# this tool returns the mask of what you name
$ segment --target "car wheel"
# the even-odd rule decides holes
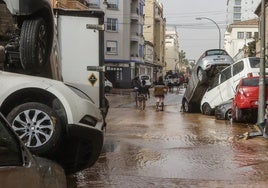
[[[183,105],[182,103],[183,107],[183,111],[188,113],[191,112],[191,105],[186,101],[188,100],[183,100]]]
[[[10,123],[12,127],[17,134],[23,142],[29,149],[29,150],[35,154],[49,154],[54,152],[58,146],[61,138],[62,130],[60,120],[54,111],[49,107],[40,103],[31,102],[25,103],[20,105],[16,107],[7,115],[7,119]]]
[[[231,120],[232,118],[232,110],[231,109],[227,110],[227,111],[225,115],[225,119],[227,120]]]
[[[205,71],[201,68],[198,68],[197,72],[197,76],[200,83],[203,83],[206,79],[206,75]]]
[[[25,20],[22,25],[20,39],[20,52],[21,64],[24,70],[37,70],[41,68],[45,65],[48,60],[49,52],[48,39],[49,41],[48,32],[48,28],[45,21],[41,18],[37,18],[35,19]]]
[[[212,110],[209,104],[208,103],[204,103],[202,107],[202,113],[206,115],[212,115]]]
[[[236,106],[235,109],[235,121],[239,122],[242,121],[242,115],[243,117],[242,113],[242,110],[240,109]]]

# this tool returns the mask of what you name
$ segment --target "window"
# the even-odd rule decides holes
[[[243,61],[239,61],[239,62],[233,65],[233,76],[234,76],[241,72],[244,68],[244,62]]]
[[[143,53],[143,45],[139,44],[139,57],[142,57]]]
[[[233,17],[235,17],[233,19],[237,21],[240,21],[241,19],[241,13],[234,13]]]
[[[231,67],[229,67],[223,70],[221,75],[221,79],[220,83],[222,83],[229,79],[230,77],[231,79]]]
[[[234,13],[241,13],[241,7],[234,7]]]
[[[88,5],[89,3],[89,7],[95,8],[99,8],[100,7],[100,3],[99,0],[89,0]]]
[[[257,39],[258,37],[258,32],[254,32],[254,38]]]
[[[241,0],[235,0],[235,5],[241,5]]]
[[[237,32],[237,38],[240,39],[244,39],[244,32]]]
[[[117,31],[118,30],[117,25],[118,27],[118,20],[115,18],[107,18],[107,29],[106,27],[107,31]]]
[[[106,54],[114,54],[114,55],[118,53],[117,41],[107,41],[106,44]]]
[[[108,0],[107,3],[107,9],[118,9],[118,0]]]
[[[246,32],[246,39],[251,39],[252,37],[252,32]]]

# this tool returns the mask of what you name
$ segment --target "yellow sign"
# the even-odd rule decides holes
[[[96,76],[92,73],[89,77],[88,79],[92,86],[94,86],[97,81],[98,80]]]

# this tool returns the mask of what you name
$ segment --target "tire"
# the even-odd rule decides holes
[[[227,110],[227,111],[225,115],[225,119],[227,120],[231,120],[232,118],[232,110],[231,109]]]
[[[200,83],[204,83],[206,79],[206,73],[202,68],[198,68],[197,72],[197,76]]]
[[[202,107],[202,113],[205,115],[212,115],[212,110],[209,104],[208,103],[204,103]]]
[[[18,106],[11,110],[11,112],[7,115],[7,119],[10,123],[12,127],[17,134],[23,142],[29,149],[33,153],[39,155],[45,155],[53,153],[57,148],[59,146],[63,128],[62,130],[60,119],[53,110],[49,107],[41,103],[29,102],[30,103],[25,103]]]
[[[242,110],[240,109],[236,106],[235,109],[235,119],[233,119],[237,122],[241,122],[242,121],[243,113],[242,115]]]
[[[191,112],[191,105],[187,102],[186,98],[184,101],[183,99],[183,105],[182,103],[183,107],[183,111],[189,113]]]
[[[41,18],[34,18],[36,19],[25,20],[22,25],[20,39],[20,54],[21,64],[24,70],[28,70],[33,71],[41,70],[48,60],[49,56],[49,39],[48,26],[47,26],[45,21]]]

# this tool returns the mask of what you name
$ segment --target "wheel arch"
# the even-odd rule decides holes
[[[6,98],[1,105],[0,110],[2,114],[6,117],[13,108],[24,103],[31,102],[38,102],[46,105],[53,109],[57,114],[60,118],[64,126],[67,122],[67,117],[65,109],[62,103],[56,96],[49,92],[45,90],[37,88],[28,88],[26,89],[21,89],[13,93]]]

